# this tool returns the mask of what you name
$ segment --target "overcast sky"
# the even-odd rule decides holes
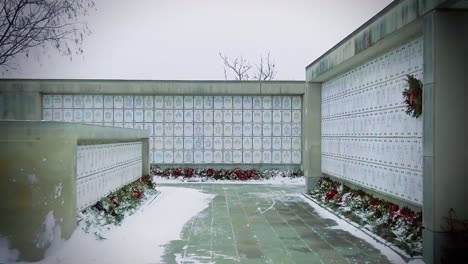
[[[97,10],[85,19],[93,32],[84,43],[84,56],[70,58],[59,55],[54,49],[49,52],[37,51],[35,56],[26,57],[21,55],[17,62],[17,69],[2,73],[4,78],[12,78],[142,79],[163,80],[220,80],[224,79],[223,64],[217,53],[221,52],[231,57],[242,56],[253,63],[257,61],[260,55],[270,52],[276,63],[278,72],[276,78],[280,80],[305,80],[305,67],[390,3],[391,0],[199,0],[140,0],[136,1],[120,0],[95,0]]]

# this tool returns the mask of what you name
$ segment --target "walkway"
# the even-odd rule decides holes
[[[216,195],[208,208],[197,215],[185,224],[181,236],[182,240],[173,241],[167,245],[163,259],[165,263],[306,263],[310,264],[319,263],[389,263],[387,259],[378,251],[361,239],[355,237],[344,231],[330,228],[337,224],[333,220],[321,218],[300,196],[304,186],[284,186],[262,185],[232,184],[176,184],[177,187],[193,188]]]

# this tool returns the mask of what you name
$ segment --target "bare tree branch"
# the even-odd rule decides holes
[[[86,24],[80,23],[79,19],[88,14],[88,9],[95,7],[94,0],[0,0],[0,66],[4,68],[11,68],[10,61],[19,54],[24,53],[28,54],[29,50],[34,47],[52,45],[63,55],[72,57],[72,50],[76,50],[76,54],[82,53],[82,44],[84,37],[90,34],[90,31]]]
[[[234,74],[236,80],[248,80],[249,76],[248,72],[252,67],[242,56],[239,58],[235,58],[234,60],[230,60],[227,56],[222,54],[223,53],[219,53],[219,55],[222,60],[225,67],[224,69],[225,73],[225,78],[227,79],[226,69],[230,69]]]
[[[219,55],[223,62],[224,66],[224,75],[226,80],[228,80],[228,76],[227,73],[228,71],[234,75],[234,80],[249,80],[251,71],[253,67],[248,61],[241,56],[234,59],[231,59],[226,55],[219,53]],[[275,64],[270,55],[269,51],[265,58],[262,54],[260,57],[260,62],[257,64],[255,64],[255,71],[253,74],[253,79],[263,81],[271,80],[275,78],[276,72]]]
[[[260,57],[260,63],[255,65],[257,70],[255,77],[256,80],[263,80],[265,81],[274,79],[276,74],[275,63],[270,57],[270,53],[269,51],[265,59],[262,54]]]

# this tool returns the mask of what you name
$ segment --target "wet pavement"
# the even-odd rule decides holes
[[[334,221],[320,217],[309,204],[302,199],[303,186],[230,184],[195,184],[175,184],[183,188],[192,188],[216,195],[208,207],[185,224],[181,236],[181,240],[172,241],[165,246],[164,263],[311,263],[389,263],[386,257],[363,240],[356,237],[345,231],[330,228],[337,225]],[[173,184],[164,184],[164,186],[176,186]]]

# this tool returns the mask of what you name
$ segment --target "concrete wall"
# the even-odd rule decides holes
[[[418,79],[422,79],[423,42],[421,37],[394,49],[322,84],[322,171],[327,174],[353,183],[361,186],[416,205],[422,205],[422,116],[417,119],[409,116],[405,113],[406,106],[403,99],[402,92],[407,87],[406,76],[411,75]]]
[[[41,104],[42,101],[40,93],[36,92],[26,92],[4,91],[0,91],[0,119],[27,120],[41,120],[42,113]]]
[[[150,133],[151,162],[157,164],[181,164],[187,166],[210,164],[242,165],[249,164],[256,167],[264,164],[301,165],[301,149],[302,99],[300,95],[264,96],[253,95],[243,96],[217,95],[213,96],[171,95],[109,95],[99,94],[95,95],[83,94],[43,94],[43,120],[49,120],[96,124],[107,126],[147,129]]]
[[[142,168],[143,164],[142,159],[142,142],[127,142],[125,143],[110,143],[104,144],[82,145],[77,146],[76,155],[76,178],[77,208],[80,211],[93,204],[109,193],[118,189],[122,186],[137,179],[142,176]]]
[[[76,110],[63,107],[48,106],[43,102],[46,97],[55,95],[59,96],[76,97],[83,95],[97,97],[101,96],[106,97],[127,97],[170,98],[183,95],[189,98],[193,95],[203,96],[207,99],[222,95],[228,97],[243,95],[247,99],[251,96],[279,99],[297,98],[299,102],[293,105],[301,105],[301,99],[305,92],[305,83],[300,81],[270,81],[266,82],[256,81],[162,81],[98,80],[0,80],[0,119],[10,119],[55,120],[54,113],[62,117],[57,120],[74,121],[73,117],[66,119],[62,114]],[[282,144],[283,139],[291,144],[284,149],[281,147],[272,151],[262,148],[253,148],[254,136],[260,138],[260,143],[263,147],[263,132],[252,135],[252,158],[244,160],[244,151],[240,155],[240,159],[229,161],[225,164],[234,164],[249,163],[258,166],[271,163],[280,166],[297,168],[301,166],[301,150],[303,142],[301,138],[301,108],[293,107],[297,115],[292,115],[295,121],[286,121],[291,123],[291,129],[298,126],[297,133],[283,134],[280,129],[273,129],[276,136],[282,139],[276,143]],[[131,127],[148,129],[152,135],[149,148],[151,161],[160,164],[166,163],[163,154],[168,154],[167,160],[169,164],[192,164],[201,162],[191,162],[194,158],[182,151],[175,151],[174,147],[165,152],[164,134],[156,134],[162,130],[157,130],[160,126],[152,121],[146,121],[147,115],[142,116],[140,121],[118,121],[105,119],[105,114],[115,114],[113,108],[105,107],[101,110],[106,110],[103,121],[97,122],[92,118],[85,123],[101,123],[105,125]],[[26,103],[26,99],[19,100],[14,99],[23,94],[33,95],[36,101]],[[213,159],[213,163],[225,163],[217,159]],[[261,121],[256,124],[263,126],[267,123]],[[26,117],[25,112],[34,113]],[[278,111],[286,110],[279,106]],[[270,123],[270,125],[279,125],[280,123]],[[99,109],[93,109],[97,114]],[[272,157],[268,159],[269,151]],[[170,155],[173,151],[172,162]],[[168,135],[169,138],[177,135]],[[249,151],[245,151],[248,157]],[[273,160],[275,156],[280,157]]]
[[[70,237],[76,225],[77,202],[76,155],[77,145],[102,143],[137,141],[147,144],[148,132],[141,130],[135,130],[120,128],[110,128],[95,126],[56,122],[10,121],[0,121],[0,237],[3,243],[7,242],[12,254],[20,259],[32,261],[41,259],[47,249],[51,244]],[[149,173],[149,162],[145,162],[141,165],[142,169],[140,175]]]
[[[322,176],[321,163],[321,125],[320,127],[321,119],[321,96],[322,88],[321,83],[307,83],[306,92],[304,98],[303,117],[304,115],[303,132],[304,136],[303,151],[303,162],[304,174],[306,177],[306,190],[311,190]]]
[[[270,81],[266,82],[256,81],[193,81],[137,80],[36,80],[14,79],[4,79],[0,81],[0,92],[34,92],[52,94],[108,94],[173,95],[275,95],[287,95],[304,94],[305,88],[303,81]]]
[[[467,143],[466,107],[467,91],[467,71],[468,17],[466,1],[448,0],[403,0],[394,2],[307,67],[306,78],[308,83],[325,82],[393,49],[419,36],[423,38],[423,114],[422,142],[423,146],[423,192],[423,253],[425,263],[456,263],[468,258],[466,250],[467,245],[466,228],[462,223],[468,219],[468,207],[463,204],[468,197],[465,190],[468,183],[464,163],[468,160]],[[454,225],[451,233],[448,218],[452,217]],[[373,155],[367,158],[377,158]]]
[[[459,224],[455,226],[455,232],[451,232],[448,220],[449,210],[453,209],[456,214],[454,218],[459,221],[468,221],[468,207],[466,203],[468,196],[466,189],[468,182],[466,163],[468,159],[468,125],[466,115],[468,111],[467,101],[468,97],[468,11],[432,11],[424,19],[424,39],[425,43],[424,58],[425,62],[424,71],[424,96],[423,100],[424,128],[424,204],[423,208],[424,242],[423,252],[426,263],[456,263],[468,258],[466,228]]]

